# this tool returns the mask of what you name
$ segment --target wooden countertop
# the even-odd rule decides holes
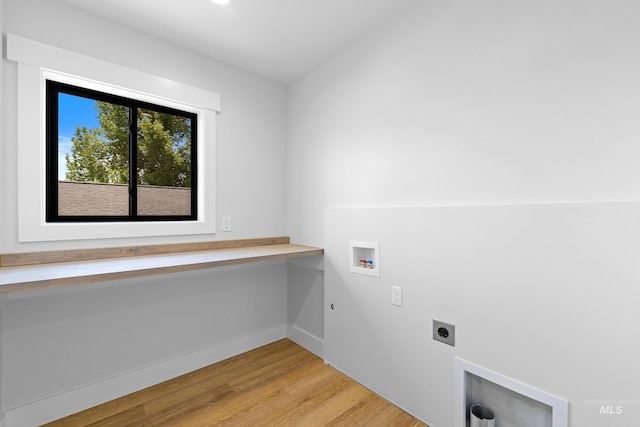
[[[172,252],[153,255],[134,255],[130,256],[67,262],[43,263],[35,263],[30,265],[4,266],[0,267],[0,294],[13,293],[27,291],[93,283],[210,268],[318,255],[324,252],[321,248],[285,243],[276,243],[223,248],[182,252]]]

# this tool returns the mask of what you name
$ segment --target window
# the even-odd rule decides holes
[[[46,111],[47,131],[46,166],[47,170],[46,217],[48,222],[165,221],[195,220],[197,213],[197,114],[133,99],[48,80],[46,84]]]
[[[135,238],[213,234],[216,230],[216,121],[220,110],[221,98],[218,93],[153,74],[81,54],[11,34],[6,34],[6,59],[17,63],[17,172],[18,223],[17,234],[18,242],[44,242],[100,239]],[[93,98],[96,92],[132,100],[142,109],[165,113],[164,107],[175,111],[178,117],[187,117],[183,113],[194,114],[196,119],[192,124],[192,149],[196,150],[192,165],[196,186],[191,188],[190,198],[195,195],[195,205],[191,205],[192,220],[177,220],[175,213],[169,216],[143,214],[150,220],[114,219],[109,215],[108,221],[77,221],[79,214],[67,221],[48,222],[47,181],[51,181],[47,175],[47,81],[86,89],[90,95],[70,94],[82,98],[88,98],[89,102],[108,101],[118,106],[123,103]],[[188,70],[184,72],[184,79],[191,80],[192,75]],[[143,196],[138,194],[139,207]],[[127,193],[129,184],[123,184]],[[64,154],[59,162],[66,160]]]

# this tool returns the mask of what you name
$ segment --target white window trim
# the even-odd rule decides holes
[[[212,92],[38,42],[8,33],[7,38],[7,59],[18,63],[18,103],[17,108],[18,148],[18,238],[20,242],[182,235],[215,233],[216,218],[215,201],[215,164],[216,115],[220,112],[220,95]],[[156,222],[89,223],[47,223],[45,219],[46,176],[45,171],[46,145],[45,100],[46,78],[184,110],[198,114],[198,219],[194,221]],[[38,118],[38,126],[34,125],[34,118]]]

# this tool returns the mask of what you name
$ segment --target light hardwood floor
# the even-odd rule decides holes
[[[327,365],[321,359],[289,340],[285,339],[260,348],[79,413],[48,424],[47,427],[92,426],[134,426],[138,427],[153,426],[321,426],[428,426]]]

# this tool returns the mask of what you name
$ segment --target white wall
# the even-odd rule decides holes
[[[22,419],[25,414],[36,415],[43,407],[59,418],[82,409],[78,402],[99,403],[104,395],[109,400],[218,361],[221,353],[227,355],[229,343],[237,341],[232,347],[247,351],[246,343],[264,345],[263,336],[273,337],[275,330],[277,339],[286,337],[286,263],[279,263],[199,271],[82,286],[12,295],[4,301],[2,312],[2,374],[3,408],[9,411],[10,418]],[[62,394],[64,405],[42,405],[41,401],[58,399]],[[48,419],[39,418],[39,424]]]
[[[322,244],[322,216],[326,206],[379,206],[428,204],[511,203],[569,201],[636,200],[639,196],[637,159],[640,152],[638,114],[640,54],[637,48],[640,31],[634,20],[640,6],[637,2],[621,0],[515,2],[492,0],[480,2],[464,1],[449,2],[421,1],[396,21],[365,38],[312,73],[292,84],[288,90],[289,180],[289,228],[293,237],[306,244]]]
[[[170,79],[221,94],[222,111],[217,121],[217,202],[219,230],[222,216],[232,216],[234,228],[232,232],[182,238],[168,238],[129,240],[128,245],[190,240],[232,239],[265,236],[282,235],[286,232],[285,206],[286,153],[285,88],[280,84],[194,53],[179,47],[94,16],[56,0],[3,0],[4,33],[10,33]],[[4,136],[2,145],[7,155],[2,158],[2,166],[7,176],[0,188],[4,206],[16,206],[16,125],[15,108],[17,95],[15,86],[16,64],[3,60],[4,81],[2,95],[5,107],[2,118]],[[16,235],[16,208],[3,210],[0,233],[0,252],[16,252],[53,249],[67,247],[118,246],[122,241],[99,241],[44,244],[19,244]]]
[[[329,209],[326,216],[325,251],[325,302],[324,357],[329,363],[435,427],[464,427],[452,420],[459,408],[454,406],[454,356],[567,401],[571,404],[571,426],[629,427],[640,414],[640,389],[634,378],[640,377],[640,345],[634,331],[639,319],[636,307],[639,292],[635,286],[640,280],[637,254],[640,247],[640,202],[565,203],[471,206]],[[380,278],[349,272],[349,241],[366,239],[380,242]],[[455,324],[455,348],[432,340],[432,319]],[[494,406],[499,425],[552,427],[530,421],[514,422],[524,413]],[[592,401],[635,401],[621,404],[621,415],[601,415],[601,404]],[[392,285],[403,287],[403,307],[394,307],[390,301]]]
[[[288,262],[287,279],[287,313],[288,337],[320,357],[324,355],[324,256],[305,258],[293,259]]]
[[[241,350],[254,336],[263,339],[266,331],[286,331],[286,263],[280,263],[106,283],[101,285],[76,287],[54,292],[36,292],[8,297],[1,305],[1,411],[33,414],[44,409],[29,406],[105,382],[114,381],[119,385],[91,398],[115,397],[109,393],[143,384],[135,374],[144,373],[170,362],[180,371],[180,360],[192,358],[220,346]],[[192,241],[236,239],[284,235],[286,231],[286,91],[282,85],[89,14],[57,0],[1,0],[3,34],[11,33],[218,93],[222,100],[222,112],[217,121],[217,165],[207,165],[216,168],[218,229],[223,215],[233,217],[233,231],[214,235],[20,244],[17,237],[16,65],[3,59],[0,126],[0,253],[108,246],[121,246]],[[71,400],[83,397],[90,393],[77,393]]]
[[[493,0],[479,2],[465,0],[452,2],[422,1],[392,22],[364,38],[288,88],[288,233],[298,242],[320,246],[329,245],[324,236],[333,231],[324,229],[325,210],[333,207],[506,205],[588,202],[638,201],[640,197],[639,141],[640,85],[640,27],[636,24],[640,3],[622,0],[516,2]],[[557,370],[566,387],[552,386],[548,391],[570,399],[573,426],[631,425],[640,409],[627,404],[625,417],[606,419],[596,413],[599,408],[587,405],[582,391],[596,365],[613,377],[607,388],[592,387],[593,399],[640,399],[640,389],[625,384],[616,394],[610,384],[626,382],[629,367],[608,351],[631,351],[637,360],[640,346],[634,334],[624,335],[630,341],[613,350],[592,341],[598,334],[576,334],[577,346],[586,350],[566,369]],[[640,316],[628,313],[620,295],[638,297],[633,278],[628,275],[566,298],[567,311],[543,313],[570,330],[578,330],[594,323],[594,319],[621,319],[638,325]],[[423,323],[437,312],[436,308],[421,316],[407,316],[404,324],[412,326],[398,339],[420,346],[430,339],[430,325]],[[408,378],[424,369],[436,376],[450,368],[450,361],[427,368],[418,361],[407,363],[390,349],[384,349],[389,363],[401,367],[400,378]],[[442,407],[422,408],[417,415],[436,427],[451,426],[453,397],[446,394]],[[490,349],[474,349],[498,370],[511,368],[494,355],[504,352],[522,353],[525,348],[518,342],[499,342]],[[473,301],[442,292],[440,305],[458,313],[472,310]],[[535,377],[535,369],[524,363],[508,373],[527,379]],[[528,337],[536,338],[536,326],[514,312],[515,323],[528,325]],[[393,229],[393,215],[377,226],[387,231]],[[382,387],[380,394],[397,397],[396,390]],[[413,407],[409,397],[395,401],[401,406]],[[570,272],[582,276],[581,265],[572,265]],[[545,364],[555,362],[552,354],[544,355]],[[486,293],[498,292],[489,280]],[[592,310],[572,310],[572,303]],[[361,300],[362,310],[376,311]],[[359,322],[356,310],[348,322]],[[371,364],[382,363],[374,353]],[[609,286],[617,296],[606,296]],[[332,262],[329,252],[324,262]]]

